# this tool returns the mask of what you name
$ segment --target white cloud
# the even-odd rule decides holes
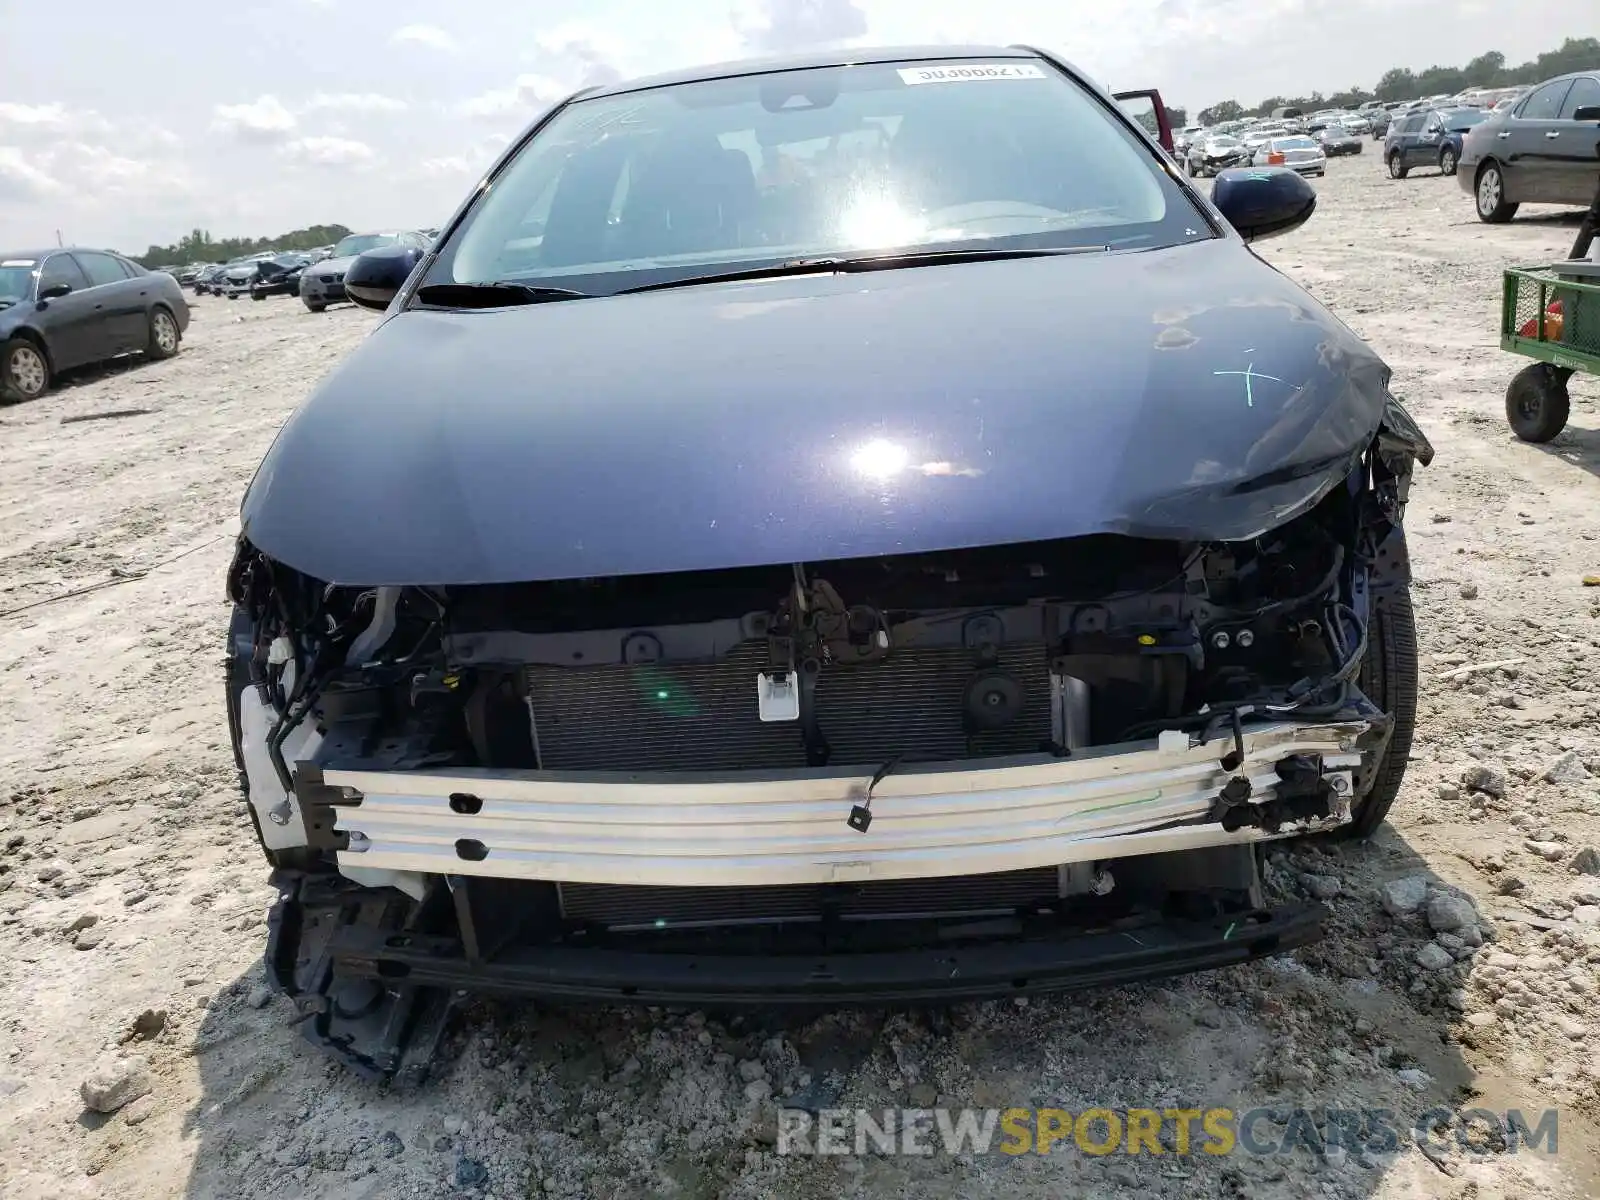
[[[267,142],[283,140],[295,129],[298,120],[274,95],[261,95],[255,102],[214,106],[212,129],[234,135],[244,141]]]
[[[481,174],[487,169],[510,142],[510,137],[497,133],[481,138],[463,153],[425,159],[418,166],[420,173],[428,178],[443,178]]]
[[[497,118],[519,112],[543,109],[558,101],[575,89],[550,76],[527,73],[518,76],[511,86],[486,92],[461,103],[455,107],[459,115],[476,118]]]
[[[608,35],[579,22],[571,22],[540,34],[535,39],[539,59],[578,66],[576,87],[601,86],[620,82],[625,77],[618,63],[626,57],[626,49]]]
[[[35,166],[21,148],[13,146],[0,146],[0,200],[23,201],[33,201],[46,198],[60,191],[60,186],[49,174]]]
[[[454,38],[444,30],[432,25],[420,24],[410,24],[396,30],[392,36],[392,41],[415,44],[446,52],[456,52],[459,48]]]
[[[69,109],[58,103],[31,105],[0,101],[0,128],[8,129],[19,136],[72,134],[82,136],[102,135],[110,131],[111,125],[101,114],[91,109]]]
[[[456,114],[469,117],[495,119],[514,114],[525,117],[546,108],[582,88],[621,82],[628,74],[620,64],[629,56],[626,47],[611,36],[582,22],[569,22],[538,33],[524,59],[538,69],[518,75],[510,86],[487,91],[453,106]],[[660,64],[652,62],[649,68],[658,69]]]
[[[65,123],[66,111],[61,104],[53,104],[32,106],[18,103],[0,102],[0,122],[14,126],[54,127]]]
[[[305,103],[306,111],[327,110],[360,113],[396,113],[405,111],[409,107],[404,100],[377,93],[318,93]]]
[[[756,0],[733,14],[734,24],[750,48],[759,52],[774,53],[850,41],[865,37],[868,32],[867,15],[854,0]]]
[[[349,167],[367,165],[376,159],[375,151],[367,143],[340,137],[312,136],[294,140],[285,145],[284,153],[292,159],[317,166],[338,167]]]

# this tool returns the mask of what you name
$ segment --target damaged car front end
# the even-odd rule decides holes
[[[1415,719],[1415,649],[1402,518],[1413,468],[1433,451],[1388,389],[1388,370],[1349,330],[1248,249],[1096,87],[1033,50],[948,48],[735,69],[593,91],[560,106],[515,146],[397,292],[387,318],[284,427],[250,489],[229,586],[228,710],[249,807],[280,887],[266,954],[270,980],[300,1007],[307,1036],[372,1075],[410,1077],[425,1069],[452,1003],[470,991],[662,1005],[875,1004],[1048,992],[1226,965],[1300,946],[1320,935],[1320,907],[1267,902],[1258,853],[1275,838],[1372,832],[1397,795]],[[816,253],[813,214],[886,172],[909,194],[889,254]],[[1016,162],[1066,164],[1059,181],[977,160],[1002,115],[1016,134]],[[974,162],[961,194],[912,170],[932,148]],[[829,129],[871,142],[840,162],[813,147]],[[1124,174],[1084,182],[1085,160]]]

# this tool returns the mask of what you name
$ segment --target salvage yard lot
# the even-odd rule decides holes
[[[293,299],[252,304],[201,298],[181,356],[73,379],[40,402],[0,411],[0,1195],[38,1197],[831,1196],[1511,1197],[1600,1195],[1600,873],[1592,847],[1600,847],[1600,593],[1581,584],[1600,569],[1600,387],[1575,378],[1573,423],[1547,448],[1515,443],[1503,419],[1503,389],[1522,362],[1497,350],[1499,269],[1564,257],[1577,214],[1526,208],[1510,226],[1480,226],[1455,181],[1426,174],[1392,182],[1372,154],[1331,163],[1312,222],[1261,251],[1375,344],[1439,456],[1418,474],[1408,515],[1424,676],[1417,747],[1391,822],[1373,843],[1275,857],[1271,886],[1325,898],[1334,915],[1325,941],[1290,957],[1197,977],[1020,1004],[969,1005],[946,1013],[856,1013],[724,1023],[700,1014],[474,1005],[449,1043],[436,1080],[411,1096],[372,1089],[297,1040],[288,1005],[266,996],[258,968],[271,889],[235,783],[221,692],[222,585],[244,485],[291,407],[376,321],[349,307],[312,317]],[[1272,1108],[1392,1109],[1403,1131],[1427,1108],[1559,1109],[1559,1152],[1471,1153],[1447,1138],[1429,1153],[1367,1151],[1089,1156],[1068,1140],[1047,1156],[796,1158],[775,1154],[773,1097],[841,1107]],[[83,1113],[78,1087],[99,1055],[120,1045],[150,1061],[152,1093],[109,1118]],[[1286,1126],[1263,1119],[1255,1143],[1279,1145]]]

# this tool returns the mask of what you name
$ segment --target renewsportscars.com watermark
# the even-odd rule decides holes
[[[1271,1155],[1345,1153],[1378,1157],[1397,1154],[1414,1145],[1426,1152],[1456,1150],[1479,1154],[1515,1153],[1525,1148],[1554,1156],[1558,1146],[1558,1110],[1429,1109],[1409,1123],[1392,1109],[1180,1108],[1093,1108],[1075,1111],[1057,1108],[962,1109],[940,1108],[778,1110],[776,1151],[788,1155],[973,1155],[999,1153],[1013,1156],[1073,1152],[1091,1155]]]

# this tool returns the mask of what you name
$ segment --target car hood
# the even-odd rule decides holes
[[[1233,240],[1211,239],[1172,249],[786,278],[486,311],[401,311],[382,323],[317,389],[282,428],[243,500],[242,534],[267,555],[329,583],[448,585],[695,570],[918,552],[1110,532],[1187,539],[1246,540],[1301,513],[1345,477],[1376,434],[1387,400],[1388,368],[1358,337],[1298,287]]]
[[[344,257],[321,260],[312,264],[305,269],[307,273],[322,275],[342,274],[348,270],[358,256],[344,256]]]

